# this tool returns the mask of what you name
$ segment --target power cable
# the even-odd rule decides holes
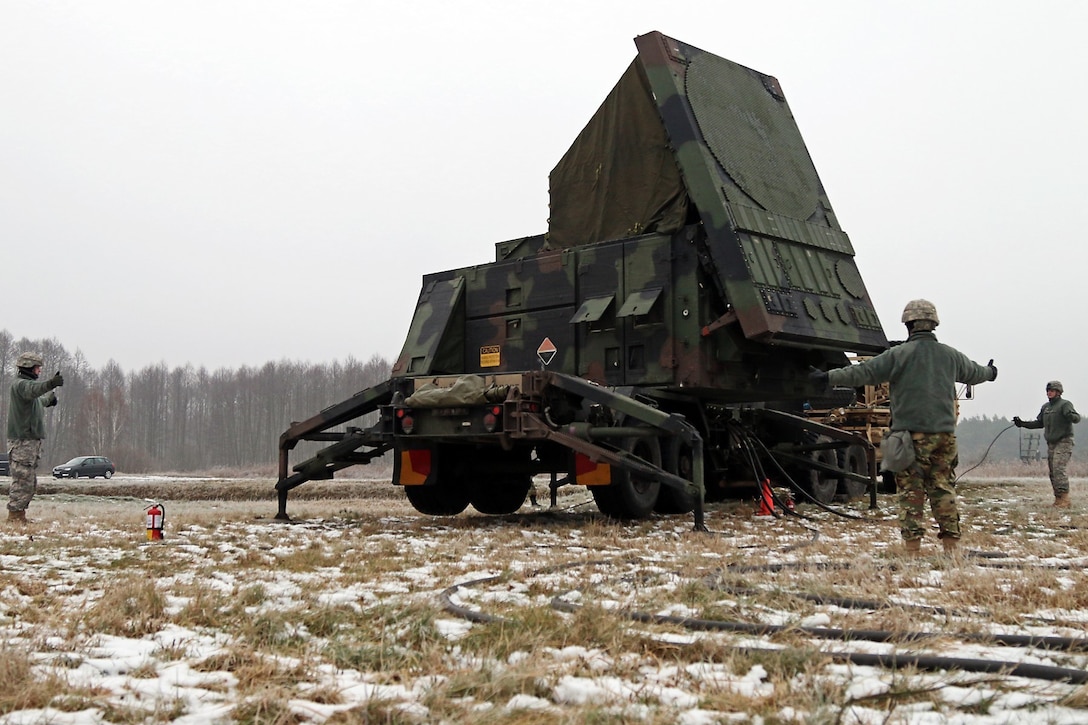
[[[1088,684],[1088,671],[1083,669],[997,660],[894,653],[882,654],[820,650],[814,654],[836,661],[895,670],[911,667],[927,671],[953,670],[990,673],[1049,681],[1058,681],[1081,685]],[[909,632],[895,632],[883,630],[853,630],[755,623],[662,615],[633,610],[617,613],[633,621],[656,624],[671,624],[698,631],[728,631],[759,635],[800,632],[814,637],[846,641],[863,640],[882,642],[904,641],[909,642],[947,637],[950,633],[921,631]],[[1088,640],[1076,638],[1006,634],[964,633],[952,633],[963,640],[984,644],[1081,652],[1088,651]],[[470,621],[485,623],[503,623],[504,618],[463,607],[452,602],[452,594],[458,589],[501,580],[503,574],[471,580],[451,586],[441,593],[440,599],[445,610]],[[638,561],[637,556],[619,560],[613,559],[576,562],[539,569],[529,576],[592,565]],[[552,598],[551,605],[557,610],[572,614],[583,607],[563,599],[570,591]],[[735,647],[735,651],[783,654],[781,649]],[[766,570],[774,570],[775,565],[767,565]],[[849,568],[849,564],[841,564],[838,568]],[[871,602],[860,602],[867,607]]]
[[[790,484],[792,488],[800,493],[807,499],[822,509],[828,512],[841,517],[856,520],[866,520],[864,517],[839,510],[820,501],[813,496],[796,482],[788,473],[762,441],[757,437],[752,436],[752,440],[759,445],[767,456],[783,476]]]

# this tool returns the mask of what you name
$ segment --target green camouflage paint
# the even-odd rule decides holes
[[[556,250],[545,234],[496,244],[496,262],[426,276],[419,308],[393,374],[496,373],[545,368],[609,385],[639,385],[685,391],[725,401],[800,400],[810,393],[804,374],[808,364],[845,363],[845,352],[874,353],[888,345],[854,261],[852,243],[839,226],[778,82],[772,78],[657,33],[637,37],[638,56],[625,75],[639,74],[638,81],[622,80],[609,99],[640,114],[640,126],[617,124],[610,139],[645,151],[653,163],[660,164],[658,145],[668,139],[678,176],[666,175],[661,183],[682,183],[688,224],[658,221],[665,231],[620,239],[592,239]],[[649,224],[654,215],[631,210],[606,221],[619,229]],[[553,188],[552,228],[568,214],[584,214]],[[591,159],[596,151],[582,136],[571,150]],[[657,110],[656,129],[644,117],[648,106]],[[549,342],[556,350],[550,359],[538,353]],[[618,98],[620,93],[646,95],[640,101]],[[458,297],[454,280],[463,280],[463,297]],[[586,127],[597,131],[604,122],[595,120]],[[554,175],[553,185],[574,177]],[[611,149],[600,149],[602,166]],[[625,168],[640,168],[628,157]]]

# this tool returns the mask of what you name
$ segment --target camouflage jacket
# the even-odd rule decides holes
[[[55,403],[56,398],[51,380],[39,381],[20,371],[10,388],[10,398],[7,425],[7,439],[12,440],[40,440],[45,437],[44,412],[46,405]]]
[[[1023,421],[1022,428],[1044,428],[1044,437],[1048,444],[1053,444],[1067,437],[1073,438],[1073,425],[1081,421],[1081,416],[1076,412],[1072,403],[1058,396],[1043,405],[1035,421]]]
[[[954,432],[956,421],[956,383],[974,384],[994,380],[997,371],[974,362],[958,350],[939,342],[933,332],[912,332],[907,341],[859,364],[828,371],[830,385],[853,387],[890,382],[891,429],[931,433]]]

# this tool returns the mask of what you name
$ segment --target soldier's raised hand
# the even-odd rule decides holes
[[[63,386],[64,380],[62,375],[59,369],[51,379],[50,378],[51,388]]]

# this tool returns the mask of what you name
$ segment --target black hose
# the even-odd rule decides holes
[[[883,601],[833,596],[804,592],[798,592],[775,590],[776,594],[783,594],[815,603],[820,604],[837,606],[848,609],[865,609],[872,610],[895,609],[906,609],[920,611],[941,616],[962,616],[963,612],[954,612],[940,606],[902,604]],[[761,596],[771,592],[756,588],[728,585],[711,578],[706,581],[708,587],[731,594],[742,596]]]
[[[1004,661],[908,654],[877,654],[818,650],[816,654],[835,661],[893,669],[912,667],[927,671],[953,670],[1002,674],[1041,680],[1088,684],[1088,670]],[[881,642],[914,642],[940,638],[948,633],[926,632],[895,632],[884,630],[853,630],[756,623],[671,616],[631,610],[620,614],[631,620],[645,623],[670,624],[698,631],[727,631],[758,635],[797,632],[818,638],[848,641],[859,640]],[[1076,638],[1005,634],[957,633],[952,635],[968,641],[991,645],[1025,647],[1079,652],[1088,651],[1088,640]],[[454,604],[450,596],[458,589],[502,580],[503,574],[468,581],[446,588],[439,596],[445,611],[473,622],[484,623],[503,623],[507,619]],[[628,557],[621,560],[612,559],[575,562],[542,568],[530,573],[530,577],[563,570],[606,563],[636,562],[638,557]],[[570,613],[577,612],[582,606],[562,600],[563,594],[552,598],[551,605],[555,610]],[[729,571],[775,571],[795,567],[785,564],[772,564],[764,566],[730,567]],[[804,565],[825,569],[849,569],[849,564],[828,563]],[[739,651],[759,651],[781,653],[778,649],[754,650],[738,646]]]
[[[831,652],[822,650],[817,653],[836,660],[895,669],[912,666],[925,670],[956,670],[1007,674],[1053,681],[1065,681],[1077,684],[1088,684],[1088,670],[994,660],[985,660],[925,655],[901,654],[876,654],[845,652]],[[892,633],[880,630],[852,630],[760,624],[660,615],[631,610],[621,614],[632,620],[645,623],[678,625],[690,630],[705,631],[727,631],[761,635],[789,632],[799,632],[824,639],[861,640],[882,642],[901,641],[916,641],[941,637],[940,633],[916,632]],[[553,608],[570,613],[578,611],[582,606],[563,601],[558,595],[552,601]],[[986,642],[992,644],[1008,644],[995,639]],[[968,635],[956,635],[971,640]]]
[[[749,460],[749,465],[758,481],[768,481],[769,479],[752,445],[749,434],[742,430],[739,439],[743,449]],[[802,519],[815,522],[815,519],[792,508],[771,488],[772,499],[777,506],[788,515]],[[809,530],[815,530],[805,526]],[[760,483],[761,489],[764,484]]]
[[[452,596],[459,588],[470,588],[480,584],[487,584],[501,579],[505,576],[501,574],[471,580],[452,585],[443,590],[438,596],[444,610],[468,621],[480,623],[501,623],[507,621],[502,617],[488,614],[456,604],[452,600]],[[616,558],[582,561],[539,568],[529,574],[530,578],[567,569],[603,564],[626,563],[632,563],[640,560],[635,557]]]
[[[450,597],[460,588],[468,588],[480,584],[489,583],[501,579],[503,575],[498,575],[471,580],[453,585],[440,592],[439,599],[444,610],[470,622],[481,623],[503,623],[505,619],[498,616],[485,613],[455,604]]]
[[[760,446],[766,455],[794,489],[800,493],[807,499],[822,509],[840,517],[857,520],[865,520],[864,517],[838,510],[820,501],[810,494],[796,482],[791,477],[766,446],[758,437],[752,436],[752,440]]]
[[[1080,652],[1088,652],[1088,639],[1000,633],[959,633],[903,632],[884,630],[852,630],[798,627],[784,627],[779,631],[796,630],[821,638],[850,640],[859,639],[879,642],[914,641],[949,635],[969,641],[982,644]],[[817,603],[857,609],[917,609],[941,615],[959,615],[940,607],[902,605],[886,602],[829,596],[800,592],[786,592],[790,595]],[[745,596],[756,596],[768,593],[763,590],[715,584],[710,584],[712,588],[729,593]]]

